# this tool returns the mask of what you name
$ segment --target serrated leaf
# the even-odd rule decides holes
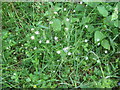
[[[101,43],[102,46],[106,49],[110,50],[110,45],[108,40],[103,40]]]
[[[53,28],[54,31],[60,31],[61,29],[61,21],[58,19],[54,19],[52,20],[53,24],[51,24]]]
[[[98,31],[96,31],[94,35],[94,42],[96,43],[100,41],[105,38],[105,36],[102,32]]]
[[[108,15],[108,12],[104,6],[97,6],[97,8],[100,14],[104,16],[105,17],[109,16]]]

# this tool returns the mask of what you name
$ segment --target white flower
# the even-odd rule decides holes
[[[100,44],[101,43],[96,44],[99,46]]]
[[[39,34],[39,31],[36,31],[35,34]]]
[[[75,10],[72,11],[75,12]]]
[[[68,52],[69,47],[66,47],[64,48],[63,49],[64,52]]]
[[[67,19],[66,17],[66,21],[69,21],[68,17]]]
[[[100,39],[97,39],[97,41],[100,41]]]
[[[71,55],[73,53],[69,52],[68,51],[68,55]]]
[[[84,3],[82,2],[81,0],[80,4]]]
[[[42,43],[41,39],[39,42],[40,43]]]
[[[100,63],[100,60],[97,60],[97,63]]]
[[[53,72],[55,72],[54,70]]]
[[[34,50],[38,49],[36,48],[38,47],[34,47]]]
[[[54,14],[59,14],[56,12],[54,12]]]
[[[57,54],[60,54],[61,52],[62,51],[57,51]]]
[[[52,20],[51,22],[50,20],[49,24],[53,24]]]
[[[66,31],[68,31],[68,28],[65,28]]]
[[[85,25],[86,28],[88,28],[88,25]]]
[[[86,40],[85,38],[85,42],[88,42],[87,38]]]
[[[88,60],[88,57],[85,57],[86,60]]]
[[[13,75],[17,75],[15,72]]]
[[[9,47],[6,47],[6,49],[9,49]]]
[[[50,43],[50,41],[48,40],[46,40],[46,43]]]
[[[33,36],[31,36],[31,39],[34,40],[36,38]]]
[[[107,49],[106,51],[105,49],[105,53],[108,53]]]
[[[55,36],[54,39],[57,40],[58,40],[58,37]]]
[[[31,31],[35,30],[33,29],[35,28],[31,28]]]
[[[57,60],[58,63],[60,60]]]
[[[55,16],[52,17],[55,18]]]
[[[64,8],[64,11],[66,11],[66,8]]]

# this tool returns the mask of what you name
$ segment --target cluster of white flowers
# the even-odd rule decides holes
[[[85,60],[88,60],[88,57],[86,55]]]
[[[54,39],[55,40],[57,41],[58,39],[59,38],[55,36]]]
[[[38,49],[36,48],[38,47],[34,47],[34,50]]]
[[[31,28],[31,31],[34,31],[34,28]]]
[[[76,12],[74,9],[73,12]]]
[[[73,53],[69,52],[68,51],[68,55],[71,55]]]
[[[105,49],[105,53],[108,53],[107,49],[106,51]]]
[[[39,39],[39,43],[42,43],[41,39],[40,41]]]
[[[69,21],[68,17],[67,19],[66,17],[66,21]]]
[[[80,5],[81,4],[84,2],[80,1]]]
[[[99,39],[97,39],[97,42],[101,40]]]
[[[35,31],[35,34],[39,34],[39,31]]]
[[[88,42],[88,40],[86,38],[84,42]]]
[[[50,20],[49,24],[53,24],[52,20],[51,22]]]
[[[85,25],[86,28],[88,28],[88,25]]]
[[[62,51],[57,51],[57,54],[60,54],[61,52]]]
[[[66,47],[64,48],[63,49],[64,52],[68,52],[69,47]]]
[[[66,11],[66,8],[64,8],[64,11]]]
[[[51,42],[48,40],[46,40],[47,45],[49,43]]]
[[[59,14],[56,12],[54,12],[54,14]]]
[[[33,36],[31,36],[31,39],[34,40],[36,38]]]
[[[66,27],[65,30],[68,31],[70,29]]]
[[[96,44],[99,46],[100,44],[101,43]]]

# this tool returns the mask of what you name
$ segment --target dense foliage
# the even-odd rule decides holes
[[[2,59],[3,57],[2,66],[2,80],[3,88],[11,87],[18,88],[57,88],[55,87],[64,88],[72,87],[79,88],[112,88],[117,86],[120,79],[120,71],[119,67],[120,61],[120,35],[118,13],[118,3],[112,2],[108,3],[104,2],[82,2],[78,3],[68,2],[43,2],[45,3],[39,2],[34,3],[32,2],[12,2],[8,3],[3,2],[2,5],[2,52],[3,50]]]

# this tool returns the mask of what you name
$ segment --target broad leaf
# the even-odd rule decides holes
[[[54,31],[60,31],[61,29],[61,21],[58,19],[53,19],[52,22],[53,20],[53,24],[51,24],[53,28]]]
[[[110,50],[110,45],[108,40],[103,40],[101,43],[102,46],[106,49]]]
[[[112,14],[112,20],[111,18],[112,21],[118,19],[118,5],[116,5],[116,6],[113,13]]]
[[[97,8],[100,14],[104,16],[105,17],[109,16],[108,15],[108,12],[104,6],[97,6]]]
[[[105,36],[102,32],[98,31],[96,31],[94,35],[94,39],[95,41],[94,42],[96,43],[100,41],[105,38]]]

